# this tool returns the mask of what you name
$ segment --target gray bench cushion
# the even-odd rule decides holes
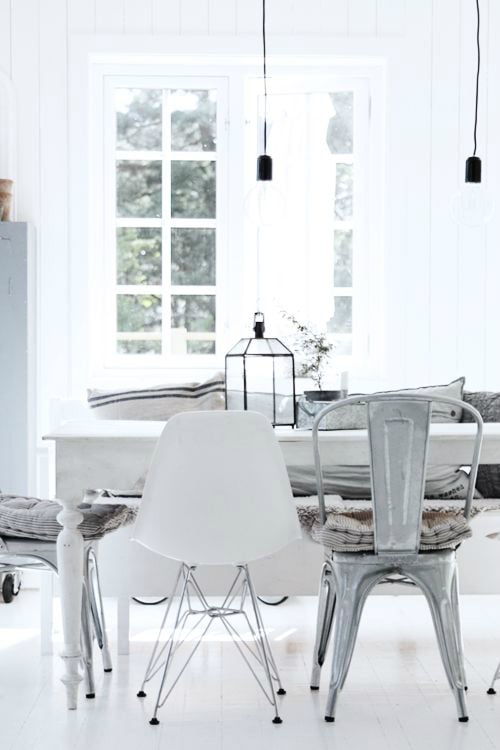
[[[57,520],[57,516],[63,508],[58,502],[28,497],[0,494],[0,537],[26,538],[40,540],[55,541],[62,527]],[[136,511],[132,508],[122,504],[103,504],[97,503],[93,505],[81,505],[79,509],[84,517],[78,528],[86,540],[96,540],[113,530],[130,523],[135,519]]]

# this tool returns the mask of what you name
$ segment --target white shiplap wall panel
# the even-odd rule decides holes
[[[182,0],[181,5],[181,34],[208,34],[209,30],[209,0]]]
[[[294,30],[294,13],[295,7],[300,0],[271,0],[267,5],[267,21],[266,25],[270,35],[281,35],[286,34],[291,35]]]
[[[460,374],[457,357],[458,353],[457,317],[458,313],[458,227],[451,215],[451,196],[457,187],[459,175],[463,178],[463,165],[459,159],[459,80],[457,74],[460,68],[460,22],[456,0],[442,0],[434,5],[433,26],[432,81],[432,127],[430,196],[431,206],[430,245],[431,249],[430,282],[431,289],[430,302],[430,360],[432,381],[438,383],[447,381]]]
[[[334,35],[347,35],[349,28],[349,0],[323,0],[321,7],[320,15],[314,19],[316,23],[320,22],[323,33]]]
[[[324,0],[301,0],[301,2],[296,3],[294,9],[294,20],[295,32],[298,34],[309,34],[314,33],[323,35],[326,25],[323,20],[323,11],[325,3]]]
[[[96,5],[99,1],[103,3],[103,0],[67,0],[68,12],[68,27],[70,32],[75,33],[84,33],[86,34],[95,32],[96,26]],[[43,12],[43,0],[40,4],[41,11]]]
[[[375,36],[377,31],[377,0],[349,0],[348,10],[349,16],[348,20],[349,24],[349,36],[364,35]]]
[[[152,0],[124,0],[124,27],[125,33],[134,34],[147,34],[152,33]]]
[[[261,25],[261,18],[262,14],[261,3],[257,0],[235,0],[236,4],[237,18],[236,16],[237,26],[237,33],[242,35],[260,33]]]
[[[11,72],[11,0],[0,0],[0,70],[10,76]]]
[[[211,35],[224,34],[228,34],[232,35],[236,34],[237,13],[236,0],[209,0],[209,31]]]
[[[497,167],[500,163],[500,141],[497,136],[500,126],[500,97],[496,94],[500,73],[500,56],[496,36],[493,30],[500,28],[500,2],[490,2],[489,7],[488,45],[490,52],[488,60],[488,67],[483,74],[489,84],[489,95],[484,103],[487,104],[487,112],[482,108],[482,117],[486,120],[488,138],[486,144],[482,143],[478,154],[484,157],[483,166],[485,183],[496,199],[495,211],[491,221],[486,227],[487,247],[486,253],[485,312],[486,317],[485,330],[486,345],[485,350],[485,388],[500,391],[500,348],[499,342],[500,322],[500,254],[499,249],[500,221],[500,171]]]
[[[414,0],[377,0],[377,32],[379,36],[400,36],[404,34],[407,28],[406,21],[407,8],[413,8],[417,13],[420,6],[424,6],[424,4]]]
[[[485,311],[485,285],[488,271],[486,267],[486,229],[461,226],[458,239],[459,300],[457,321],[458,333],[458,364],[460,371],[465,374],[469,385],[473,388],[481,388],[485,379],[485,347],[488,345],[485,338],[486,322]],[[460,100],[460,139],[458,159],[459,179],[459,186],[463,186],[463,172],[466,157],[473,153],[473,127],[475,84],[475,5],[467,0],[461,0],[461,31]],[[480,91],[480,115],[478,131],[478,154],[485,149],[487,119],[486,80],[483,74]],[[481,7],[483,28],[483,39],[486,43],[485,31],[488,25],[487,6],[484,2]],[[483,72],[488,69],[488,51],[485,43],[482,49]]]
[[[32,221],[39,227],[40,175],[39,165],[40,161],[39,56],[39,36],[40,8],[38,0],[16,0],[12,7],[12,77],[17,99],[17,141],[18,145],[17,164],[17,184],[15,188],[16,195],[17,217],[18,221]]]
[[[389,202],[386,218],[387,229],[392,233],[390,245],[385,252],[393,257],[387,259],[387,295],[393,306],[388,323],[395,329],[389,340],[391,351],[389,366],[390,375],[397,371],[402,383],[408,386],[429,382],[429,266],[430,259],[429,230],[430,199],[429,194],[431,118],[430,108],[431,76],[432,0],[422,0],[418,7],[412,3],[411,27],[415,29],[415,35],[391,61],[391,72],[388,87],[388,118],[391,122],[387,138],[389,161],[387,177],[387,193]],[[407,101],[410,96],[411,106],[400,107],[400,102]],[[415,55],[421,55],[420,64],[415,66]],[[397,215],[403,210],[403,217]]]
[[[38,376],[41,383],[50,383],[51,393],[64,392],[68,390],[68,353],[70,334],[67,315],[61,313],[64,308],[70,306],[68,284],[69,273],[68,200],[68,119],[67,96],[67,0],[44,0],[44,11],[40,17],[39,35],[40,39],[39,67],[40,107],[40,221],[38,231],[38,253],[41,260],[38,276],[39,286],[38,301],[41,323],[39,338],[39,349],[42,354]],[[48,401],[40,400],[41,418],[44,423],[48,418]],[[61,306],[53,304],[55,289]]]
[[[120,34],[124,32],[125,12],[124,0],[105,0],[105,2],[101,1],[96,2],[96,13],[95,24],[97,33],[107,33],[105,34],[116,33]]]
[[[152,0],[152,25],[154,34],[176,34],[180,33],[181,23],[181,0]]]

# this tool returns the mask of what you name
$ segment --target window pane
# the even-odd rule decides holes
[[[139,284],[160,285],[162,280],[162,234],[160,228],[117,228],[117,284]]]
[[[330,118],[327,131],[327,143],[331,153],[336,154],[353,152],[353,92],[337,92],[330,95],[335,111],[334,116]]]
[[[335,218],[342,220],[352,217],[353,209],[353,164],[339,163],[336,166],[335,208]]]
[[[176,229],[171,230],[171,284],[180,285],[186,284],[191,285],[201,284],[206,285],[214,285],[216,281],[215,229]]]
[[[334,314],[327,323],[327,331],[333,333],[352,333],[352,297],[348,296],[336,296],[335,301]]]
[[[173,161],[171,165],[171,199],[172,217],[177,218],[181,217],[192,218],[215,218],[216,199],[215,192],[216,188],[215,173],[216,169],[214,161]]]
[[[117,160],[117,216],[122,217],[141,218],[145,217],[152,218],[161,218],[162,189],[161,185],[162,169],[162,161],[125,161]]]
[[[117,354],[161,354],[161,341],[157,340],[152,341],[146,340],[117,340]]]
[[[215,354],[215,341],[197,340],[191,340],[187,342],[187,354]]]
[[[215,332],[215,295],[173,295],[171,305],[172,319],[171,328],[183,328],[188,332]]]
[[[170,94],[170,105],[172,110],[171,123],[172,142],[171,147],[173,151],[216,151],[216,94],[214,90],[189,91],[183,90],[172,90]]]
[[[337,230],[334,234],[334,285],[340,287],[352,287],[352,243],[353,237],[352,230],[346,231]]]
[[[116,149],[121,150],[160,150],[162,146],[162,91],[150,89],[116,89],[115,94],[117,137]]]
[[[161,297],[156,295],[134,295],[124,294],[117,296],[117,330],[120,332],[138,332],[161,331]]]

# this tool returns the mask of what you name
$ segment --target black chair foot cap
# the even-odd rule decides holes
[[[141,690],[137,693],[137,697],[142,698],[146,697],[146,693],[142,690]]]
[[[280,724],[282,723],[282,719],[278,716],[275,716],[272,721],[273,724]]]
[[[469,721],[469,717],[467,716],[462,716],[464,717],[459,717],[459,722],[464,723],[468,722]]]
[[[329,723],[333,723],[335,720],[335,718],[330,716],[325,716],[325,721]]]
[[[468,686],[464,686],[464,690],[467,691],[468,691]]]
[[[104,669],[105,674],[106,673],[108,673],[112,672],[112,668],[106,668],[108,669]]]
[[[286,695],[286,690],[282,687],[278,689],[277,692],[278,695]]]
[[[159,721],[156,717],[153,717],[149,722],[150,725],[159,725],[160,722]]]
[[[496,694],[496,690],[494,688],[490,687],[487,691],[487,694],[490,695],[494,695]]]
[[[311,691],[317,691],[319,690],[319,686],[315,686],[311,685],[310,688]]]
[[[86,696],[87,699],[94,699],[95,697],[95,693],[87,693]]]

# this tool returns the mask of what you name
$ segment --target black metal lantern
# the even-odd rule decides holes
[[[254,338],[242,338],[227,354],[225,360],[226,396],[226,410],[249,410],[262,413],[269,418],[274,426],[295,426],[295,379],[293,354],[278,338],[264,338],[264,315],[258,312],[254,316]]]

